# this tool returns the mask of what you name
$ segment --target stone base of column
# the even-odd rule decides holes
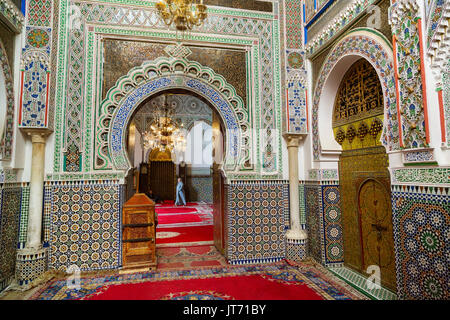
[[[307,233],[305,230],[297,229],[290,229],[286,231],[286,239],[291,240],[297,241],[300,240],[306,240],[307,238]]]
[[[307,241],[305,240],[297,240],[287,239],[286,244],[286,259],[297,262],[301,262],[307,258]]]
[[[17,254],[16,267],[16,282],[19,286],[26,285],[30,283],[48,270],[48,252],[47,248],[35,249],[30,249],[27,248],[18,250]]]

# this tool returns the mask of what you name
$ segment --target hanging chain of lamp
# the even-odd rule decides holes
[[[207,7],[203,4],[203,0],[200,0],[200,3],[194,4],[192,0],[162,0],[156,3],[156,7],[165,24],[170,26],[174,23],[177,30],[180,31],[192,30],[193,27],[202,25],[202,24],[207,17]]]

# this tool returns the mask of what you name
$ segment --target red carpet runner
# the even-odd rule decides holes
[[[176,206],[170,202],[165,202],[164,204],[155,206],[156,211],[158,215],[158,222],[156,240],[157,247],[180,247],[204,245],[208,245],[213,243],[213,219],[212,206],[204,203],[188,203],[187,206]]]

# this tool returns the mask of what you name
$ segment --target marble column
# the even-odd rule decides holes
[[[31,166],[30,189],[29,208],[28,227],[26,248],[36,250],[42,248],[42,243],[41,239],[42,231],[43,205],[44,172],[45,156],[45,150],[46,138],[44,134],[37,132],[31,132],[32,150]]]
[[[307,240],[307,235],[306,231],[302,229],[300,225],[299,192],[299,174],[298,170],[299,162],[298,156],[299,146],[305,135],[295,134],[283,134],[287,144],[289,161],[289,182],[290,186],[289,190],[290,202],[290,229],[286,233],[286,238],[289,240]]]
[[[48,264],[47,248],[43,248],[42,241],[43,202],[44,194],[45,149],[46,141],[49,131],[45,129],[22,129],[26,134],[31,137],[32,147],[31,163],[29,207],[27,237],[27,241],[24,248],[17,251],[16,276],[16,280],[21,286],[29,283],[47,270]]]

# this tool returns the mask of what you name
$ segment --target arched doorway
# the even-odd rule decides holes
[[[367,269],[371,266],[379,266],[381,273],[381,285],[396,291],[395,257],[394,252],[393,233],[390,189],[389,162],[385,147],[381,143],[381,137],[383,128],[384,110],[383,91],[377,72],[366,59],[360,59],[353,63],[344,76],[337,91],[332,118],[332,124],[335,140],[342,146],[342,150],[339,161],[339,175],[342,200],[342,215],[344,238],[344,265],[363,274],[367,274]]]
[[[127,174],[132,170],[131,158],[127,153],[127,133],[131,122],[131,118],[142,102],[152,96],[168,90],[186,90],[197,95],[207,101],[217,113],[217,118],[223,126],[223,153],[215,154],[215,158],[224,160],[213,167],[220,172],[221,176],[232,176],[253,168],[253,145],[255,137],[251,125],[251,117],[250,110],[246,108],[242,99],[224,77],[216,73],[211,69],[196,62],[180,58],[175,59],[171,58],[161,57],[153,61],[145,62],[140,66],[131,69],[126,76],[121,77],[114,86],[108,92],[100,107],[96,129],[94,169],[99,170],[111,170]],[[214,235],[224,235],[225,226],[224,222],[224,204],[215,206],[214,220],[221,223],[214,225]],[[224,247],[218,249],[223,252]],[[226,245],[223,241],[218,242]]]
[[[135,173],[128,176],[127,181],[127,199],[137,192],[149,194],[150,189],[159,199],[156,208],[160,223],[157,228],[156,244],[161,248],[200,245],[212,245],[214,241],[219,252],[224,252],[224,197],[218,197],[214,195],[223,193],[224,185],[222,165],[224,154],[225,126],[214,107],[200,95],[185,89],[170,89],[158,93],[149,97],[140,104],[130,118],[129,126],[126,134],[127,138],[127,155]],[[165,104],[170,111],[172,120],[184,131],[186,142],[184,150],[171,150],[145,146],[145,132],[149,130],[159,116],[155,111]],[[174,205],[176,184],[177,178],[181,178],[184,184],[184,191],[187,203],[186,208],[180,208]],[[165,241],[158,241],[158,234],[164,233],[164,237],[177,233],[173,231],[167,232],[166,228],[179,228],[188,240],[173,243]],[[210,225],[210,241],[202,237],[188,234],[198,232],[195,227]],[[202,221],[196,221],[197,217],[202,217]],[[211,211],[211,220],[207,215]]]

